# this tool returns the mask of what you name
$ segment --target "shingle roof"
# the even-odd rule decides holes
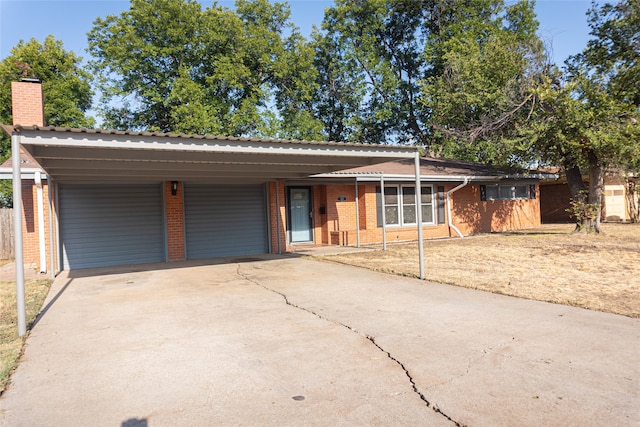
[[[509,171],[478,163],[428,157],[422,157],[420,160],[420,172],[422,175],[461,176],[503,176],[509,174]],[[334,174],[376,174],[383,173],[386,175],[413,175],[415,170],[415,164],[413,159],[403,159],[375,165],[360,167],[337,172]]]

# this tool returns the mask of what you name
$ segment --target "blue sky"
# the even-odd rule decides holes
[[[41,41],[49,34],[62,41],[67,50],[72,50],[86,59],[88,55],[85,51],[87,46],[86,33],[90,30],[95,19],[110,14],[118,14],[129,7],[129,2],[121,0],[0,0],[0,60],[8,55],[11,48],[21,40],[27,40],[33,37]],[[537,0],[536,11],[540,25],[539,35],[551,48],[554,62],[560,65],[568,56],[578,53],[584,48],[590,35],[585,13],[591,4],[589,0]],[[320,0],[291,0],[292,19],[305,35],[309,34],[313,25],[320,25],[324,9],[332,5],[334,1]],[[217,1],[221,5],[227,7],[233,6],[233,1]],[[201,1],[205,5],[210,5],[212,1]]]

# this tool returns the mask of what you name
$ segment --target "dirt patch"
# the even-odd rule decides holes
[[[564,304],[640,318],[640,224],[603,224],[603,234],[574,235],[572,225],[549,225],[536,229],[508,233],[482,234],[461,239],[425,240],[425,262],[426,280],[525,298]],[[326,260],[368,268],[373,270],[415,277],[419,275],[417,243],[389,244],[386,252],[377,247],[375,251],[318,257]]]

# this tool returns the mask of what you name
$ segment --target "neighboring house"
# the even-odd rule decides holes
[[[540,186],[540,198],[541,220],[544,223],[556,223],[575,222],[569,211],[571,197],[568,185],[565,178],[562,177],[553,179],[542,179]],[[602,221],[607,222],[626,222],[630,220],[629,209],[629,203],[627,195],[627,188],[624,180],[619,174],[613,173],[606,173],[604,179],[604,188],[602,204]],[[589,186],[588,176],[584,176],[583,180],[586,186]]]
[[[41,87],[34,82],[13,83],[13,126],[3,127],[23,149],[22,192],[24,263],[44,271],[179,260],[282,252],[300,245],[345,245],[381,243],[384,236],[388,242],[417,239],[415,183],[421,182],[424,237],[441,237],[536,227],[540,224],[538,185],[540,176],[509,174],[476,164],[421,158],[420,176],[416,182],[415,165],[418,151],[413,147],[297,141],[44,127]],[[11,177],[12,168],[0,168],[2,177]]]

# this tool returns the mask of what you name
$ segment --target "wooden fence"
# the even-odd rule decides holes
[[[0,259],[5,260],[14,258],[14,238],[13,215],[13,209],[7,208],[2,208],[0,211]]]

